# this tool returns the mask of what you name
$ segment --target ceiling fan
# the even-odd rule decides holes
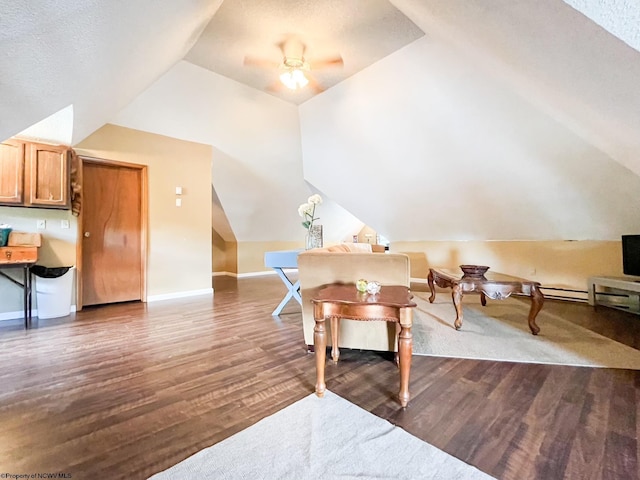
[[[278,73],[279,79],[267,87],[271,91],[280,91],[283,86],[292,90],[298,90],[308,86],[317,93],[324,91],[324,88],[320,85],[311,72],[311,70],[318,70],[330,67],[341,67],[344,63],[342,57],[339,55],[332,57],[310,61],[305,58],[306,46],[302,41],[295,37],[289,37],[276,45],[282,53],[282,61],[278,63],[273,61],[247,56],[244,57],[244,66],[256,66],[262,68],[272,69]]]

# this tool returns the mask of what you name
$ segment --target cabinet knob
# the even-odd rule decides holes
[[[91,235],[90,232],[84,232],[84,237],[88,238]]]
[[[10,260],[12,256],[12,251],[10,250],[5,251],[7,260]]]

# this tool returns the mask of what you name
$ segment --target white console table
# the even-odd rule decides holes
[[[593,306],[598,305],[603,305],[634,313],[640,314],[640,277],[627,276],[623,277],[617,277],[603,276],[601,277],[589,277],[588,282],[588,303]],[[599,301],[598,295],[602,293],[610,293],[626,295],[628,299],[625,303],[619,303]],[[599,292],[598,287],[610,289],[606,292]]]

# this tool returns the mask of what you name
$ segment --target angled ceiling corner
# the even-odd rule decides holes
[[[211,186],[212,196],[212,229],[226,242],[235,242],[237,241],[229,221],[214,186]]]
[[[389,0],[429,35],[454,47],[480,70],[493,76],[528,102],[634,173],[640,175],[640,100],[637,87],[640,82],[640,52],[629,46],[640,33],[640,22],[626,28],[624,42],[587,16],[594,10],[584,8],[582,13],[568,3],[555,0],[515,0],[508,2],[496,0],[452,0],[445,2],[434,0]],[[617,4],[625,3],[632,14],[640,17],[640,3],[633,6],[620,0],[605,0],[603,9],[609,8],[607,18],[610,23],[629,22],[621,17],[625,10],[614,13]],[[576,6],[594,2],[570,0]]]
[[[100,0],[89,2],[59,2],[43,0],[5,9],[0,17],[0,50],[7,53],[0,58],[0,70],[3,78],[0,87],[0,111],[4,112],[0,125],[0,137],[7,138],[12,136],[69,105],[74,104],[74,125],[71,143],[75,144],[108,122],[115,114],[183,57],[196,41],[221,4],[223,0],[144,0],[123,3]]]
[[[602,0],[595,2],[584,0],[562,0],[631,47],[640,52],[640,3],[626,0]]]
[[[71,145],[73,132],[74,118],[74,114],[73,105],[70,105],[34,124],[15,135],[15,137],[37,142],[43,143],[65,145]]]

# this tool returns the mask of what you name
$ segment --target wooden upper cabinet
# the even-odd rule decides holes
[[[24,185],[25,147],[24,143],[11,140],[0,143],[0,204],[9,205],[19,205],[23,204],[24,198]]]
[[[30,143],[27,146],[25,161],[25,183],[28,187],[25,197],[25,206],[38,206],[54,208],[70,208],[69,167],[68,148],[61,146],[55,146],[42,144]]]
[[[0,144],[0,205],[70,209],[70,191],[69,148],[64,146],[49,145],[11,139]]]

